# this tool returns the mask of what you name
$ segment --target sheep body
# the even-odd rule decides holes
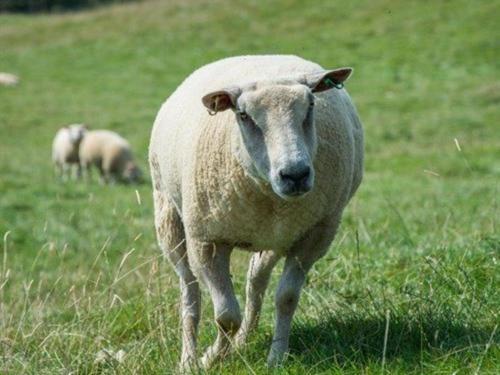
[[[286,74],[314,72],[322,68],[318,65],[294,56],[263,56],[258,58],[244,57],[230,58],[208,65],[193,73],[170,97],[161,109],[155,122],[151,138],[150,159],[156,159],[159,167],[156,180],[162,193],[175,202],[183,219],[185,230],[195,237],[208,241],[223,240],[229,243],[253,245],[245,248],[257,251],[268,248],[283,252],[298,238],[325,215],[336,210],[341,212],[349,197],[354,193],[362,178],[362,131],[356,117],[356,112],[345,90],[333,90],[323,94],[323,98],[317,118],[318,138],[321,142],[315,164],[318,169],[317,188],[302,200],[294,202],[283,201],[270,192],[268,186],[249,178],[232,153],[236,129],[234,115],[228,111],[210,117],[199,99],[206,92],[247,80],[256,81]]]
[[[117,133],[107,130],[94,130],[88,132],[81,144],[79,152],[79,157],[82,168],[90,175],[90,169],[94,166],[99,170],[102,180],[107,183],[116,181],[137,182],[140,178],[140,171],[134,160],[130,145],[126,140]]]
[[[70,176],[72,168],[77,170],[76,176],[80,176],[79,159],[79,147],[83,138],[88,130],[84,124],[72,124],[59,129],[54,138],[52,146],[52,159],[56,169],[56,173],[63,178]]]
[[[18,84],[19,82],[19,77],[13,74],[4,72],[0,72],[0,85],[7,86],[14,86]]]
[[[245,319],[238,333],[237,342],[243,342],[256,323],[269,274],[277,260],[283,256],[287,259],[276,297],[278,314],[275,336],[268,359],[270,365],[278,364],[287,349],[291,318],[307,271],[327,250],[341,219],[342,211],[359,186],[363,171],[363,132],[356,110],[345,90],[333,89],[317,94],[314,113],[317,137],[317,151],[314,159],[315,181],[313,190],[300,199],[284,199],[275,193],[268,182],[255,174],[251,164],[245,165],[240,156],[246,152],[240,129],[234,113],[227,111],[211,116],[201,102],[203,94],[226,87],[251,87],[256,90],[272,92],[273,86],[287,94],[287,81],[315,75],[324,70],[319,65],[295,56],[244,56],[225,59],[205,66],[191,74],[163,104],[153,126],[149,154],[154,191],[155,220],[160,246],[175,266],[180,279],[183,292],[183,318],[183,339],[182,367],[190,366],[195,356],[196,332],[199,316],[199,292],[195,281],[202,280],[208,287],[213,301],[219,336],[201,360],[207,368],[225,353],[229,345],[227,337],[233,335],[240,325],[239,309],[229,275],[229,259],[233,246],[265,254],[253,256],[248,278]],[[279,107],[285,99],[271,97],[269,109]]]

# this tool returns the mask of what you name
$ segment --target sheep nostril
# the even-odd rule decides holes
[[[304,182],[310,176],[311,172],[311,171],[310,167],[303,167],[303,168],[286,171],[287,170],[281,170],[279,173],[281,179],[285,181],[290,181],[294,183],[294,184],[298,184]]]

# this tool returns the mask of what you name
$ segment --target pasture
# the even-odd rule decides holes
[[[294,321],[289,359],[275,374],[365,374],[387,373],[492,374],[500,372],[500,231],[500,160],[498,15],[500,11],[499,1],[328,1],[170,1],[149,1],[96,8],[82,12],[47,15],[0,15],[0,70],[20,75],[19,86],[0,89],[0,374],[104,373],[174,373],[180,350],[177,276],[160,255],[154,233],[150,183],[137,186],[61,183],[54,178],[49,148],[56,130],[65,123],[84,122],[94,129],[107,128],[123,134],[131,143],[141,167],[147,173],[147,149],[153,120],[162,102],[193,69],[230,54],[295,53],[327,67],[354,66],[355,72],[346,85],[357,106],[365,127],[365,179],[345,214],[341,229],[326,256],[311,270]],[[273,326],[273,294],[280,266],[274,272],[260,325],[246,348],[209,372],[215,374],[263,374]],[[200,340],[203,349],[215,338],[210,300],[204,292]],[[244,303],[244,279],[249,254],[238,252],[231,268],[240,303]],[[125,352],[124,360],[95,361],[102,349]]]

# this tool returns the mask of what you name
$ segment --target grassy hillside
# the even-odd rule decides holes
[[[0,373],[173,373],[180,354],[177,278],[160,256],[153,233],[150,184],[134,187],[56,182],[50,161],[50,143],[55,132],[63,123],[84,122],[95,128],[112,128],[130,139],[142,167],[147,169],[147,147],[152,122],[161,103],[192,69],[229,54],[292,53],[317,61],[325,67],[354,66],[355,73],[347,86],[359,109],[366,131],[366,173],[363,185],[344,216],[343,226],[327,256],[312,269],[294,322],[290,358],[279,374],[382,373],[498,373],[500,369],[499,331],[500,285],[499,187],[500,161],[498,16],[500,9],[499,1],[330,1],[190,1],[172,0],[112,6],[79,13],[34,16],[0,15],[0,70],[19,74],[21,85],[12,88],[0,87],[0,234],[3,238],[0,260]],[[272,291],[266,301],[261,327],[244,352],[234,354],[224,367],[214,369],[211,374],[266,373],[265,360],[273,329]],[[205,294],[200,344],[204,349],[215,336],[209,297]],[[243,298],[247,253],[235,256],[233,275],[238,294]],[[97,353],[103,348],[127,352],[123,363],[94,364]],[[271,291],[280,272],[275,272]]]

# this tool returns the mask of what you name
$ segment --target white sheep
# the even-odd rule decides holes
[[[52,158],[56,172],[63,180],[71,177],[72,169],[76,170],[75,177],[80,177],[81,171],[79,161],[79,147],[83,138],[87,132],[87,126],[83,124],[71,124],[58,130],[52,144]]]
[[[142,174],[134,159],[130,144],[122,137],[117,133],[107,130],[94,130],[88,132],[85,137],[80,146],[79,156],[81,166],[86,174],[87,178],[91,178],[91,167],[94,166],[99,170],[102,182],[106,183],[119,181],[131,183],[132,182],[140,182]]]
[[[0,72],[0,85],[7,86],[14,86],[18,84],[19,82],[19,77],[13,74],[4,72]]]
[[[181,369],[192,369],[196,364],[196,341],[200,310],[199,279],[207,286],[212,299],[218,336],[202,357],[201,364],[206,368],[229,351],[232,337],[237,345],[242,345],[257,324],[264,294],[273,267],[282,256],[286,263],[275,295],[276,325],[267,365],[274,366],[281,362],[287,350],[292,319],[307,272],[328,250],[341,220],[342,211],[359,186],[363,172],[363,130],[354,105],[342,85],[352,72],[350,68],[326,70],[314,63],[295,56],[269,56],[235,57],[221,60],[203,67],[189,76],[164,103],[158,114],[152,131],[149,154],[152,175],[157,237],[162,250],[173,264],[180,279],[182,315],[182,342]],[[242,322],[229,271],[230,255],[234,247],[254,252],[248,271],[245,314]]]

